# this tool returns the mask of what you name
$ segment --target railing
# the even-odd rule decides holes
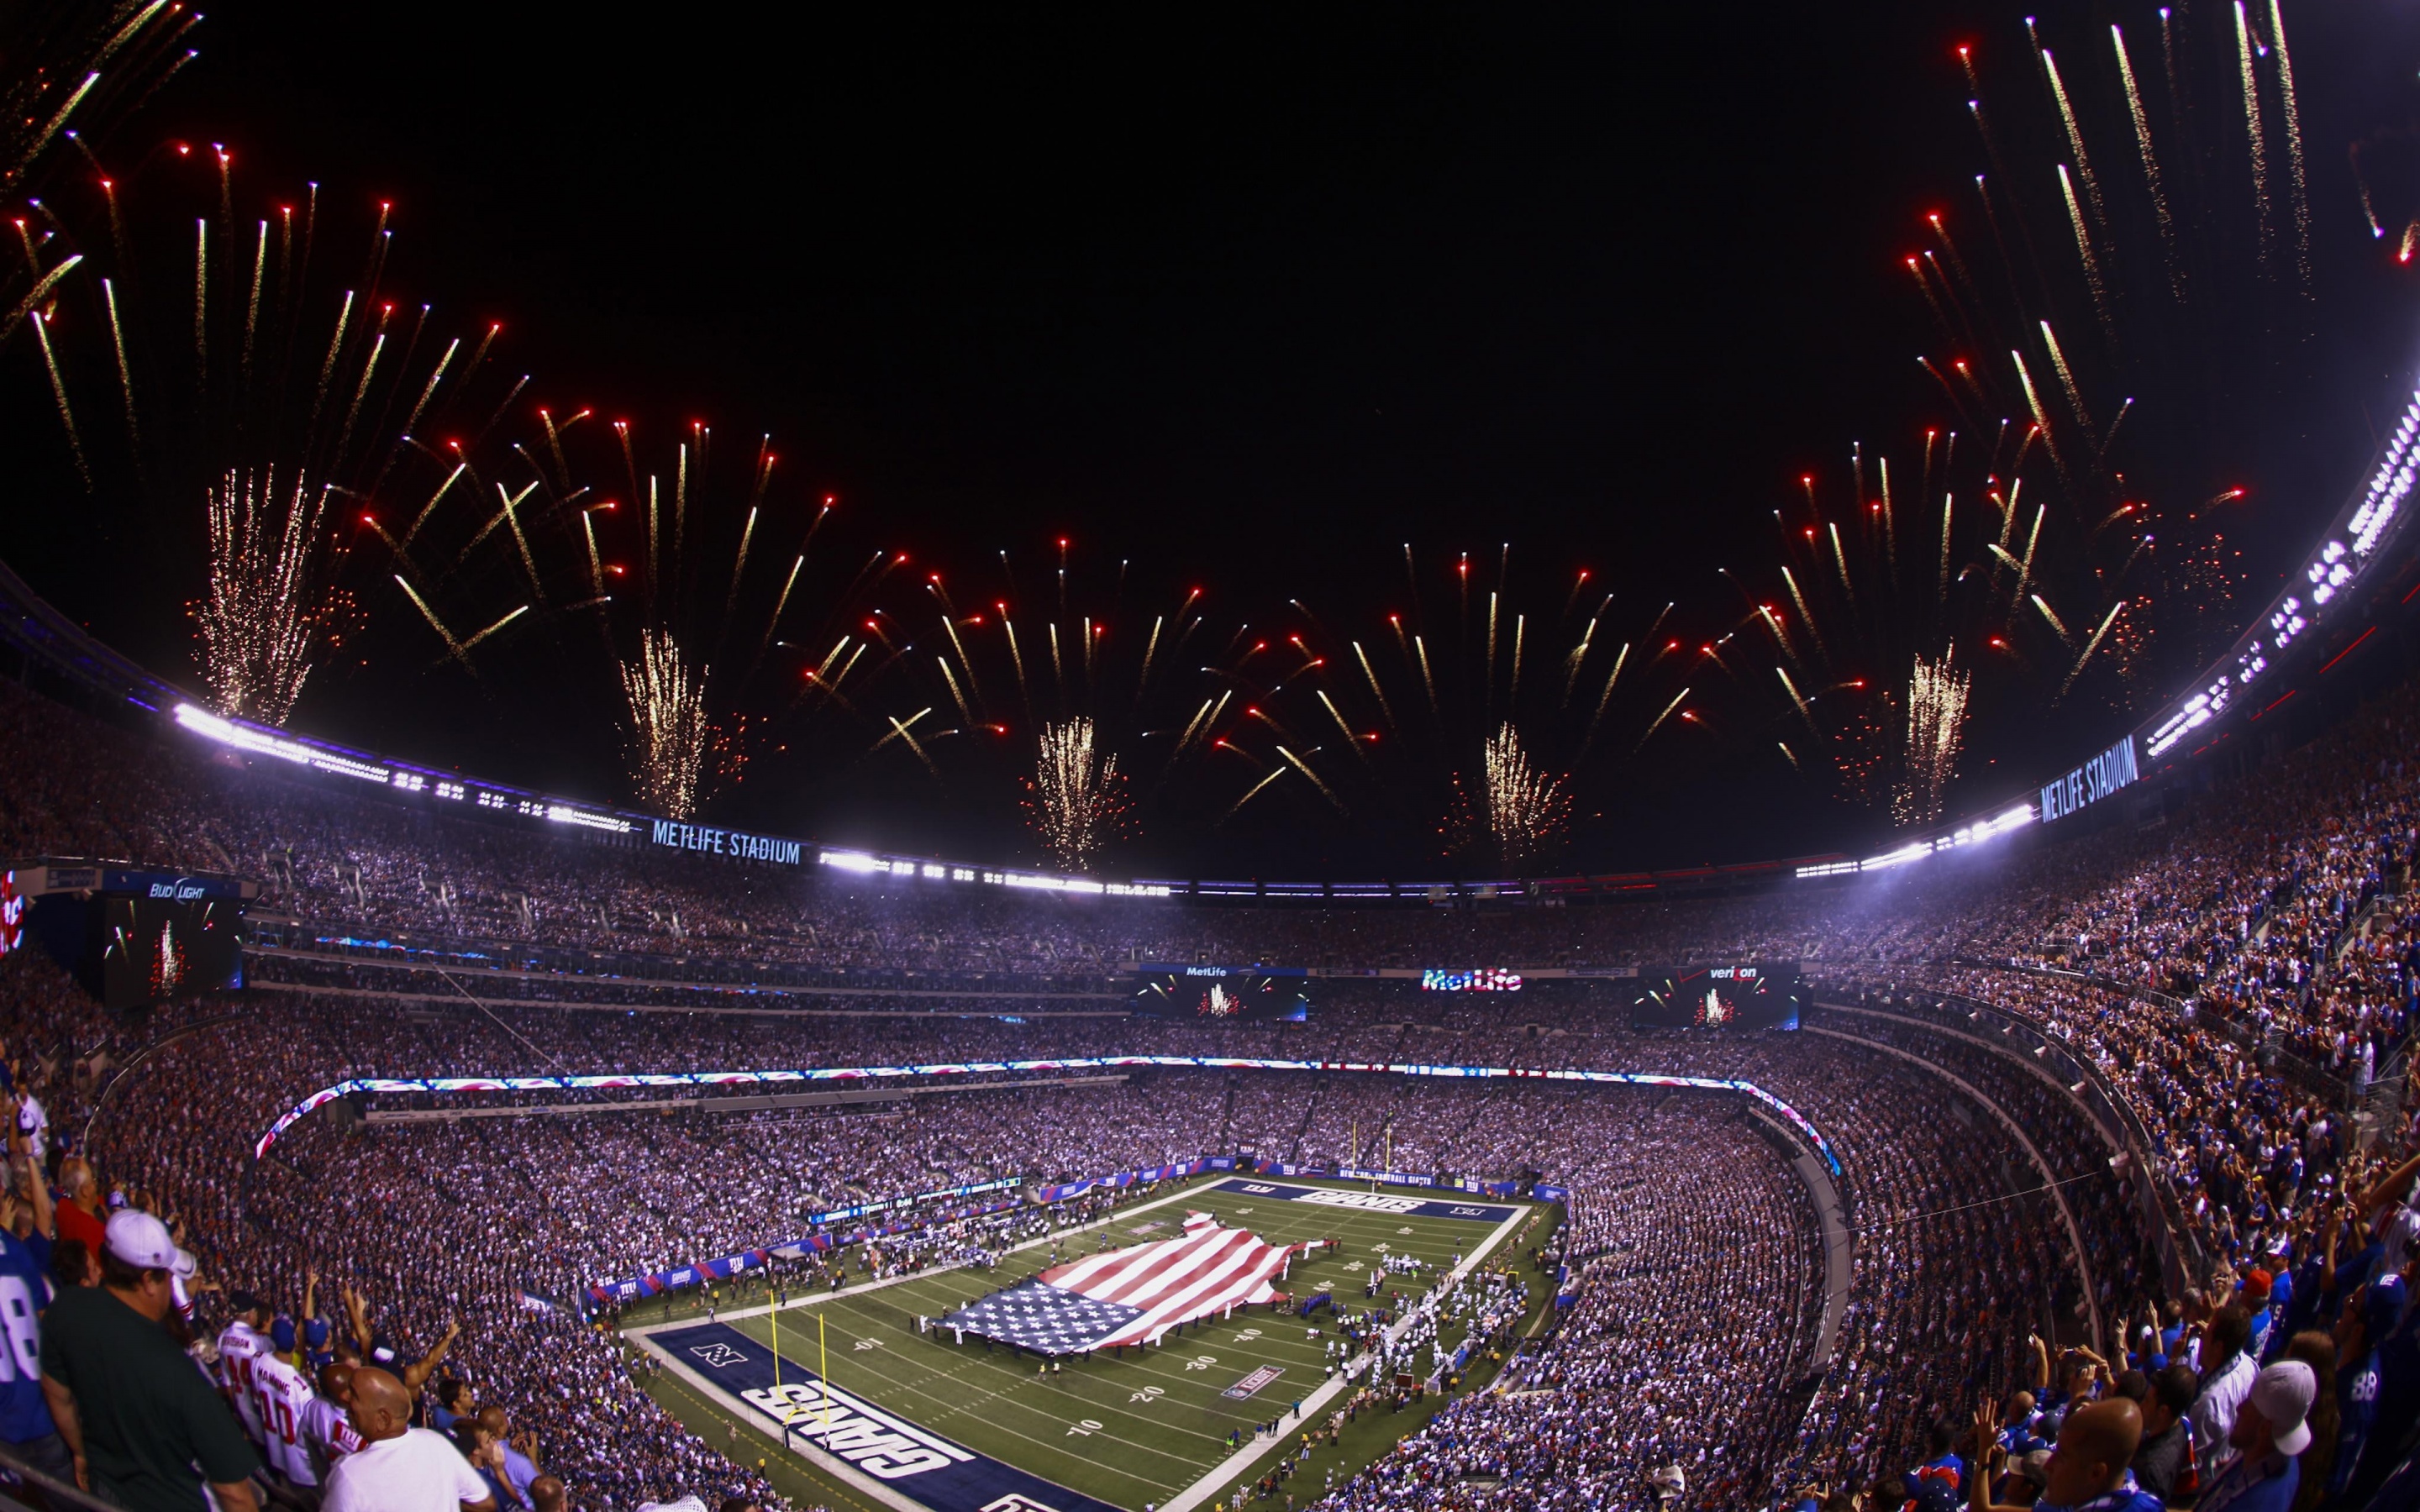
[[[81,1512],[124,1512],[118,1504],[85,1491],[36,1469],[20,1458],[14,1445],[0,1443],[0,1512],[33,1512],[34,1507],[47,1507],[52,1512],[73,1508]]]
[[[2086,984],[2166,1009],[2187,1023],[2212,1028],[2248,1052],[2265,1071],[2281,1072],[2322,1096],[2339,1109],[2350,1108],[2354,1095],[2349,1080],[2276,1043],[2273,1032],[2236,1017],[2206,999],[2185,999],[2121,979],[2096,973],[2040,965],[2012,959],[1951,956],[1940,964],[2014,973]]]
[[[1974,1014],[1988,1018],[2020,1049],[2057,1075],[2072,1098],[2128,1158],[2142,1215],[2157,1249],[2171,1296],[2208,1274],[2208,1259],[2178,1198],[2151,1156],[2156,1145],[2136,1111],[2090,1057],[2023,1016],[1971,995],[1937,988],[1885,982],[1879,1001],[1869,994],[1859,1005],[1892,1011],[1923,1007],[1923,998],[1971,1022]],[[1911,1012],[1910,1022],[1983,1039],[1961,1025],[1936,1023]]]

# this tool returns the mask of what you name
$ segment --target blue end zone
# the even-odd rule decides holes
[[[727,1325],[715,1323],[654,1333],[651,1340],[698,1376],[757,1415],[785,1427],[788,1438],[825,1452],[936,1512],[1121,1512],[1112,1506],[965,1448],[841,1389],[827,1387],[814,1373],[782,1356],[779,1387],[775,1385],[774,1350]]]
[[[1210,1190],[1219,1193],[1299,1202],[1346,1211],[1415,1217],[1455,1219],[1495,1225],[1509,1219],[1518,1211],[1514,1207],[1471,1202],[1431,1199],[1388,1194],[1299,1186],[1238,1177],[1221,1182]]]

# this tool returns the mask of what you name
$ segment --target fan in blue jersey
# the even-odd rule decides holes
[[[26,1197],[20,1207],[10,1194],[13,1222],[0,1227],[0,1441],[6,1441],[16,1456],[46,1473],[71,1480],[74,1461],[56,1430],[39,1383],[40,1341],[39,1315],[54,1295],[48,1275],[54,1223],[49,1192],[31,1158],[14,1102],[0,1104],[0,1117],[8,1121],[12,1176],[22,1169]]]

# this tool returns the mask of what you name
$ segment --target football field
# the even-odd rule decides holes
[[[848,1505],[978,1512],[985,1506],[1081,1508],[1089,1502],[1125,1509],[1197,1505],[1300,1451],[1302,1430],[1344,1404],[1340,1377],[1325,1401],[1334,1316],[1258,1306],[1182,1328],[1156,1347],[1063,1359],[1054,1370],[1034,1355],[916,1325],[1026,1279],[1054,1263],[1046,1240],[1008,1253],[994,1271],[942,1270],[795,1300],[775,1314],[763,1307],[627,1330],[666,1365],[675,1390],[658,1394],[696,1426],[701,1406],[721,1422],[714,1443],[741,1427],[756,1441],[733,1449],[806,1471],[801,1496]],[[1544,1207],[1392,1188],[1375,1197],[1393,1211],[1330,1203],[1373,1201],[1365,1187],[1297,1178],[1210,1177],[1124,1205],[1101,1223],[1062,1237],[1061,1259],[1178,1237],[1191,1210],[1280,1245],[1328,1238],[1337,1243],[1298,1259],[1281,1288],[1299,1300],[1326,1290],[1347,1311],[1378,1305],[1362,1295],[1375,1270],[1410,1301],[1456,1267],[1509,1265],[1528,1283],[1533,1321],[1548,1287],[1527,1264],[1527,1249],[1544,1238]],[[1342,1476],[1427,1419],[1434,1398],[1410,1411],[1365,1412],[1337,1448],[1321,1447],[1290,1489],[1315,1490],[1331,1472]],[[785,1384],[793,1425],[786,1443],[777,1414]],[[869,1456],[852,1444],[927,1445]],[[1466,1389],[1484,1384],[1492,1367],[1475,1364]],[[1257,1430],[1282,1418],[1282,1443]],[[833,1412],[862,1424],[835,1429]]]

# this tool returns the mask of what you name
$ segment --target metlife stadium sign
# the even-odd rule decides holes
[[[2040,787],[2040,820],[2045,824],[2073,813],[2137,781],[2139,775],[2135,739],[2131,733],[2112,747],[2061,777]]]
[[[757,835],[734,830],[656,818],[652,825],[652,840],[657,845],[729,856],[737,859],[795,866],[801,863],[802,844],[799,841]]]

